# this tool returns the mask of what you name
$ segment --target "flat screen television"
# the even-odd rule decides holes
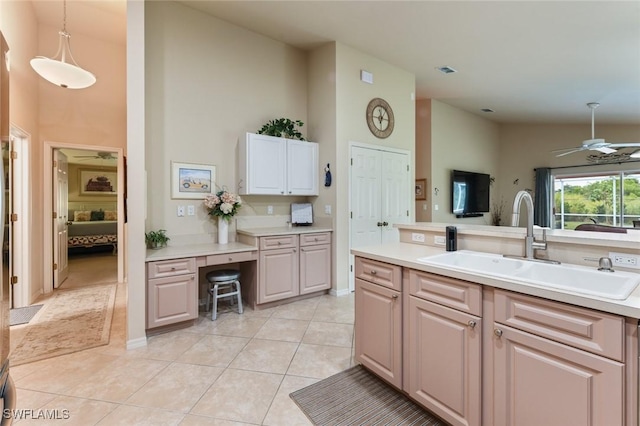
[[[452,170],[452,191],[451,195],[452,203],[452,213],[459,217],[475,217],[482,216],[482,214],[489,211],[489,200],[490,176],[487,174],[456,170]]]

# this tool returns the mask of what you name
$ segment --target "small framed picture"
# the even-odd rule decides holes
[[[426,179],[416,179],[415,182],[415,200],[426,200]]]
[[[172,177],[171,180],[171,199],[203,199],[208,195],[214,193],[215,186],[216,170],[215,166],[211,165],[171,162]]]
[[[78,168],[79,180],[79,193],[82,195],[117,195],[117,171],[110,171]]]

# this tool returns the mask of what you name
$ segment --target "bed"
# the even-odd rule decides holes
[[[103,203],[99,205],[92,205],[85,203],[78,209],[69,209],[68,216],[70,220],[68,223],[68,249],[90,248],[101,246],[111,246],[115,255],[117,248],[117,215],[115,206],[108,203]]]

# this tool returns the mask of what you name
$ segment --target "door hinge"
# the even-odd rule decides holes
[[[350,165],[353,165],[353,158],[351,158],[350,161]]]
[[[57,161],[54,160],[53,163],[53,168],[57,168]]]
[[[353,272],[353,265],[350,265],[350,271]]]
[[[14,213],[13,212],[10,216],[10,221],[13,222],[17,222],[18,220],[18,214]]]
[[[18,158],[18,153],[15,151],[11,151],[10,156],[10,158],[15,160],[16,159]]]
[[[57,218],[57,212],[54,211],[52,214],[52,218],[55,219]]]
[[[406,216],[409,216],[409,210],[406,211]]]
[[[18,277],[16,276],[12,276],[11,279],[11,284],[17,284],[18,282]]]
[[[58,264],[56,263],[53,264],[53,269],[54,271],[58,269]]]
[[[407,171],[409,171],[409,167],[408,163],[406,167]]]
[[[353,216],[353,212],[350,212],[350,217],[352,220]]]

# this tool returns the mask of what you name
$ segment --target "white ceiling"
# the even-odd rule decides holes
[[[500,122],[590,123],[590,111],[586,106],[586,102],[601,102],[596,114],[596,136],[598,124],[640,124],[640,1],[288,1],[203,1],[181,0],[183,4],[304,50],[335,40],[416,74],[416,97],[435,99]],[[104,1],[69,0],[67,26],[71,35],[75,31],[115,40],[124,38],[126,11],[123,0]],[[60,3],[55,1],[34,1],[39,20],[61,23]],[[455,68],[457,73],[445,75],[434,68],[445,65]],[[496,112],[489,114],[480,112],[480,108],[491,108]]]

